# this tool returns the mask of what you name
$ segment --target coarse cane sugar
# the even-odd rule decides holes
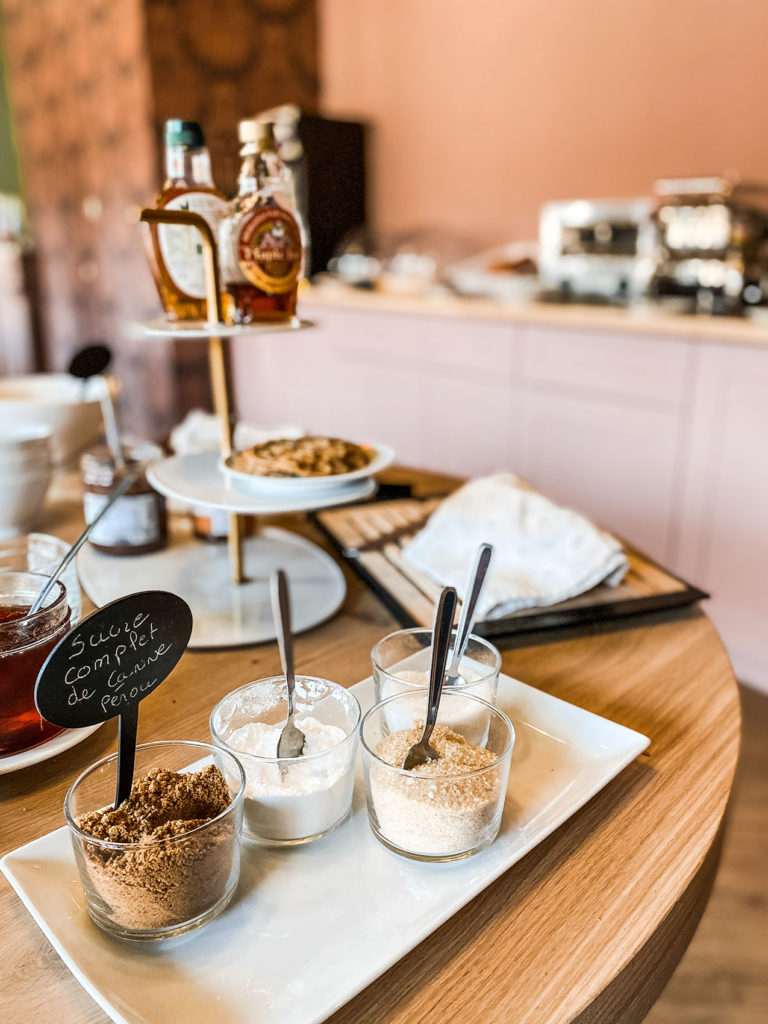
[[[391,845],[410,853],[427,856],[449,856],[471,851],[491,841],[496,833],[502,808],[506,770],[497,764],[497,755],[486,748],[472,745],[459,733],[445,726],[437,725],[429,741],[440,755],[439,759],[417,766],[408,772],[394,771],[382,764],[373,763],[370,770],[371,798],[380,833]],[[416,727],[396,731],[381,741],[374,751],[378,759],[399,770],[410,747],[420,739],[422,729],[418,722]]]

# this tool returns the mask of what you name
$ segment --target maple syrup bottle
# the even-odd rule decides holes
[[[207,316],[205,277],[202,239],[197,229],[182,225],[150,224],[147,233],[148,258],[157,289],[168,320],[205,320]],[[200,126],[196,122],[175,120],[165,122],[165,139],[166,180],[154,206],[159,209],[188,210],[200,214],[207,220],[216,239],[219,223],[227,208],[226,199],[216,188],[212,180],[209,155]]]
[[[288,321],[295,315],[298,285],[303,269],[302,231],[295,211],[291,173],[277,155],[272,124],[247,119],[239,124],[242,164],[238,182],[239,191],[219,225],[219,255],[227,321],[236,324]]]

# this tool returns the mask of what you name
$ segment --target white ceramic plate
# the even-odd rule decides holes
[[[49,740],[29,750],[0,757],[0,775],[16,771],[40,763],[61,753],[80,743],[98,729],[103,722],[86,728],[65,730]]]
[[[404,859],[380,846],[369,829],[359,766],[352,817],[335,832],[314,843],[284,851],[244,845],[240,884],[233,901],[222,915],[198,931],[158,944],[117,942],[102,934],[86,915],[69,837],[64,827],[5,856],[0,866],[27,908],[73,974],[111,1018],[121,1024],[152,1024],[179,1019],[187,1024],[318,1024],[358,993],[582,807],[648,745],[647,737],[559,700],[502,675],[497,703],[513,720],[517,735],[501,832],[494,845],[465,860],[443,864],[425,864]],[[373,700],[373,685],[370,679],[352,688],[365,710]]]
[[[376,482],[369,478],[358,480],[326,493],[304,493],[295,496],[255,494],[244,493],[235,488],[234,483],[224,475],[219,465],[220,454],[214,450],[199,453],[170,457],[151,464],[147,470],[147,476],[152,486],[167,497],[174,498],[188,504],[213,507],[245,514],[265,515],[314,510],[359,501],[371,496],[376,490]]]
[[[220,460],[220,467],[225,476],[231,480],[238,491],[261,496],[292,499],[299,496],[315,497],[336,493],[352,484],[365,480],[389,466],[394,458],[394,450],[386,445],[371,444],[376,453],[368,465],[360,469],[346,473],[319,477],[275,477],[263,476],[233,469],[228,463],[232,456],[227,460]]]
[[[505,262],[523,259],[530,259],[538,263],[538,244],[533,242],[518,242],[505,244],[470,256],[445,267],[444,276],[460,294],[489,296],[499,300],[514,303],[528,303],[534,301],[541,289],[538,274],[521,274],[506,270],[494,270],[490,268]]]
[[[96,551],[91,545],[86,544],[78,556],[78,571],[83,588],[94,603],[100,606],[137,591],[155,589],[160,586],[184,598],[193,610],[193,628],[189,648],[220,648],[265,642],[275,638],[269,586],[270,574],[275,568],[284,568],[290,584],[293,632],[299,633],[314,627],[334,615],[344,601],[346,589],[343,573],[334,559],[316,545],[296,534],[276,528],[262,528],[256,536],[243,539],[243,563],[247,582],[237,585],[232,583],[227,544],[209,544],[195,539],[177,538],[165,549],[150,554],[119,558]]]
[[[159,317],[135,323],[132,335],[137,338],[180,337],[190,340],[207,340],[213,337],[229,337],[250,336],[262,334],[266,335],[301,329],[314,326],[313,322],[302,320],[295,316],[290,321],[247,325],[210,324],[203,321],[186,321],[172,322],[163,317]]]

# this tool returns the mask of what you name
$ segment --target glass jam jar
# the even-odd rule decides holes
[[[29,572],[8,571],[0,573],[0,757],[34,747],[63,731],[63,727],[49,723],[38,714],[34,701],[34,689],[38,673],[49,653],[70,629],[70,611],[64,586],[57,582],[40,610],[30,617],[25,617],[49,577]]]
[[[222,541],[226,542],[229,534],[229,513],[225,510],[202,506],[192,506],[190,510],[193,532],[198,539],[213,543]]]
[[[162,455],[161,449],[151,443],[125,448],[126,469],[118,469],[108,448],[104,447],[85,453],[81,460],[84,489],[84,514],[86,522],[90,523],[102,509],[109,495],[122,477],[129,472],[137,473],[136,478],[125,493],[120,496],[91,533],[89,540],[93,547],[107,554],[118,555],[145,554],[159,550],[167,544],[167,523],[165,499],[152,488],[146,477],[146,467],[153,459]]]
[[[192,530],[195,537],[208,543],[215,543],[226,542],[229,536],[230,520],[230,513],[225,510],[202,506],[192,506],[189,510],[192,526]],[[241,530],[244,537],[252,536],[255,532],[256,519],[253,515],[240,514]]]

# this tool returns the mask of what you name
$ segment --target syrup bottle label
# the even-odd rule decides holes
[[[198,230],[192,227],[181,225],[158,224],[158,243],[167,272],[175,288],[182,294],[195,299],[206,299],[206,289],[202,239]],[[204,217],[211,227],[215,238],[219,221],[226,211],[225,200],[209,192],[190,191],[173,197],[163,206],[167,210],[188,210]]]
[[[243,220],[239,232],[237,246],[239,265],[242,273],[248,281],[267,294],[287,294],[296,287],[301,270],[302,248],[298,225],[291,213],[279,206],[269,205],[255,210]]]

